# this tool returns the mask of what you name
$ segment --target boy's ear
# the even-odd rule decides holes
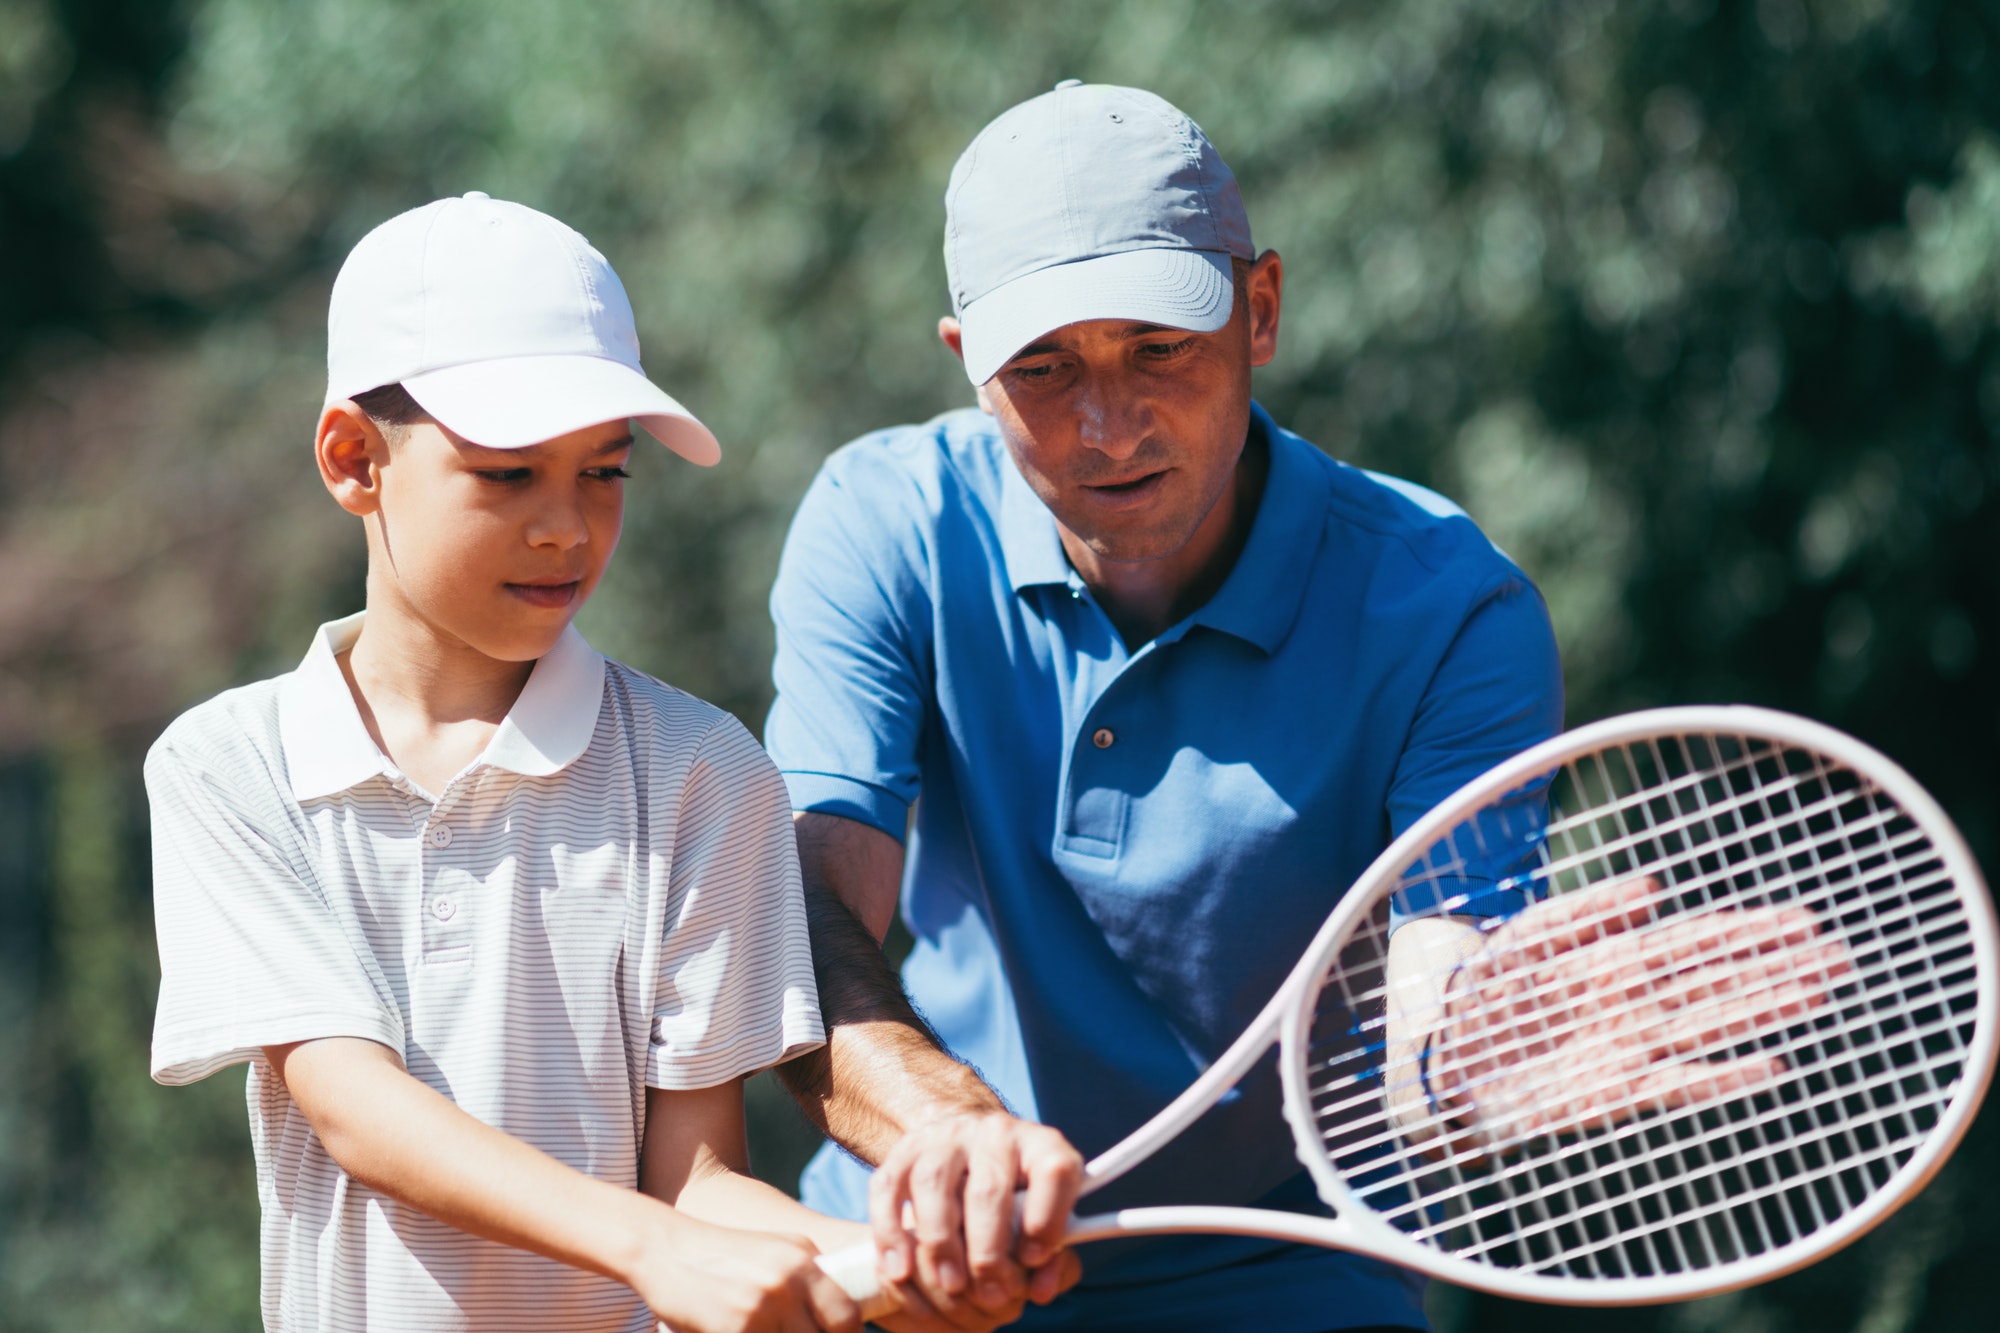
[[[381,470],[389,459],[388,445],[376,423],[351,400],[329,404],[321,415],[315,441],[316,462],[328,491],[342,508],[359,517],[372,513],[380,506]]]

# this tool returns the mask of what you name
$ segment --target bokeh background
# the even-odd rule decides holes
[[[439,195],[476,188],[553,211],[583,229],[616,264],[636,300],[649,369],[717,428],[727,454],[711,474],[641,451],[625,548],[584,624],[599,646],[760,722],[769,695],[766,591],[789,514],[821,458],[849,436],[968,403],[970,391],[932,331],[944,311],[940,192],[956,151],[992,114],[1069,76],[1152,87],[1200,120],[1239,173],[1259,240],[1288,260],[1282,353],[1257,382],[1262,401],[1337,457],[1422,480],[1462,502],[1546,590],[1565,654],[1572,723],[1641,704],[1734,699],[1787,707],[1847,727],[1900,759],[1940,796],[1994,870],[2000,825],[2000,6],[1968,0],[1411,0],[960,4],[841,0],[0,0],[0,1330],[233,1330],[256,1328],[255,1201],[238,1075],[168,1092],[144,1072],[155,983],[140,756],[175,712],[230,684],[288,669],[316,623],[360,604],[361,536],[322,495],[306,450],[321,386],[325,295],[340,256],[374,222]],[[1544,1311],[1439,1288],[1433,1314],[1443,1332],[1597,1329],[1893,1333],[1992,1327],[2000,1212],[1993,1113],[1940,1179],[1896,1220],[1837,1260],[1759,1290],[1663,1311]],[[759,1171],[789,1184],[810,1140],[768,1082],[752,1099]]]

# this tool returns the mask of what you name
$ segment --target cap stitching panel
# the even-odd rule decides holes
[[[1191,119],[1182,116],[1179,128],[1184,150],[1188,154],[1199,185],[1199,193],[1204,203],[1204,215],[1209,227],[1212,249],[1227,251],[1227,244],[1223,239],[1215,188],[1217,181],[1203,170],[1202,147],[1205,137]],[[1216,155],[1218,166],[1222,166],[1219,151]],[[1213,151],[1211,142],[1208,147]]]
[[[1200,151],[1190,130],[1198,131],[1191,120],[1168,104],[1149,99],[1133,99],[1157,120],[1162,131],[1178,145],[1185,163],[1194,171],[1197,182],[1202,181]],[[1198,185],[1191,193],[1202,202],[1204,215],[1210,233],[1208,245],[1187,245],[1183,248],[1198,250],[1227,249],[1220,241],[1220,228],[1216,222],[1214,201],[1206,187]]]
[[[446,200],[443,207],[436,208],[426,222],[418,260],[419,319],[420,323],[417,344],[419,371],[408,372],[410,377],[433,368],[431,347],[432,335],[430,265],[430,248],[433,236],[444,214],[451,206],[452,201]]]
[[[1057,89],[1054,94],[1059,152],[1059,180],[1063,202],[1064,237],[1067,252],[1074,255],[1078,248],[1081,240],[1076,220],[1074,202],[1071,190],[1069,124],[1064,115],[1065,95],[1070,89]]]
[[[603,339],[598,333],[595,308],[604,305],[582,251],[588,244],[582,236],[555,219],[530,212],[553,238],[568,260],[577,282],[578,291],[584,302],[586,312],[583,323],[583,330],[597,346],[599,354],[608,350]]]
[[[965,153],[965,171],[949,182],[945,197],[946,223],[945,245],[949,294],[956,314],[962,314],[965,301],[961,301],[961,285],[969,300],[969,281],[960,263],[954,260],[954,255],[962,252],[960,229],[954,206],[957,197],[965,191],[978,164],[978,156],[982,135],[974,140]]]

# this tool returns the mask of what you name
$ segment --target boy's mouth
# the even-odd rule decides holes
[[[548,609],[558,609],[571,605],[580,587],[579,579],[558,583],[509,583],[505,585],[510,593],[536,607]]]

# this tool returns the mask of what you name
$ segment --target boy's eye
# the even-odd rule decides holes
[[[529,479],[532,474],[528,467],[502,469],[479,469],[474,473],[483,480],[504,484],[518,483]]]
[[[613,465],[589,470],[587,474],[595,479],[603,481],[618,481],[630,478],[631,474],[622,466]]]

